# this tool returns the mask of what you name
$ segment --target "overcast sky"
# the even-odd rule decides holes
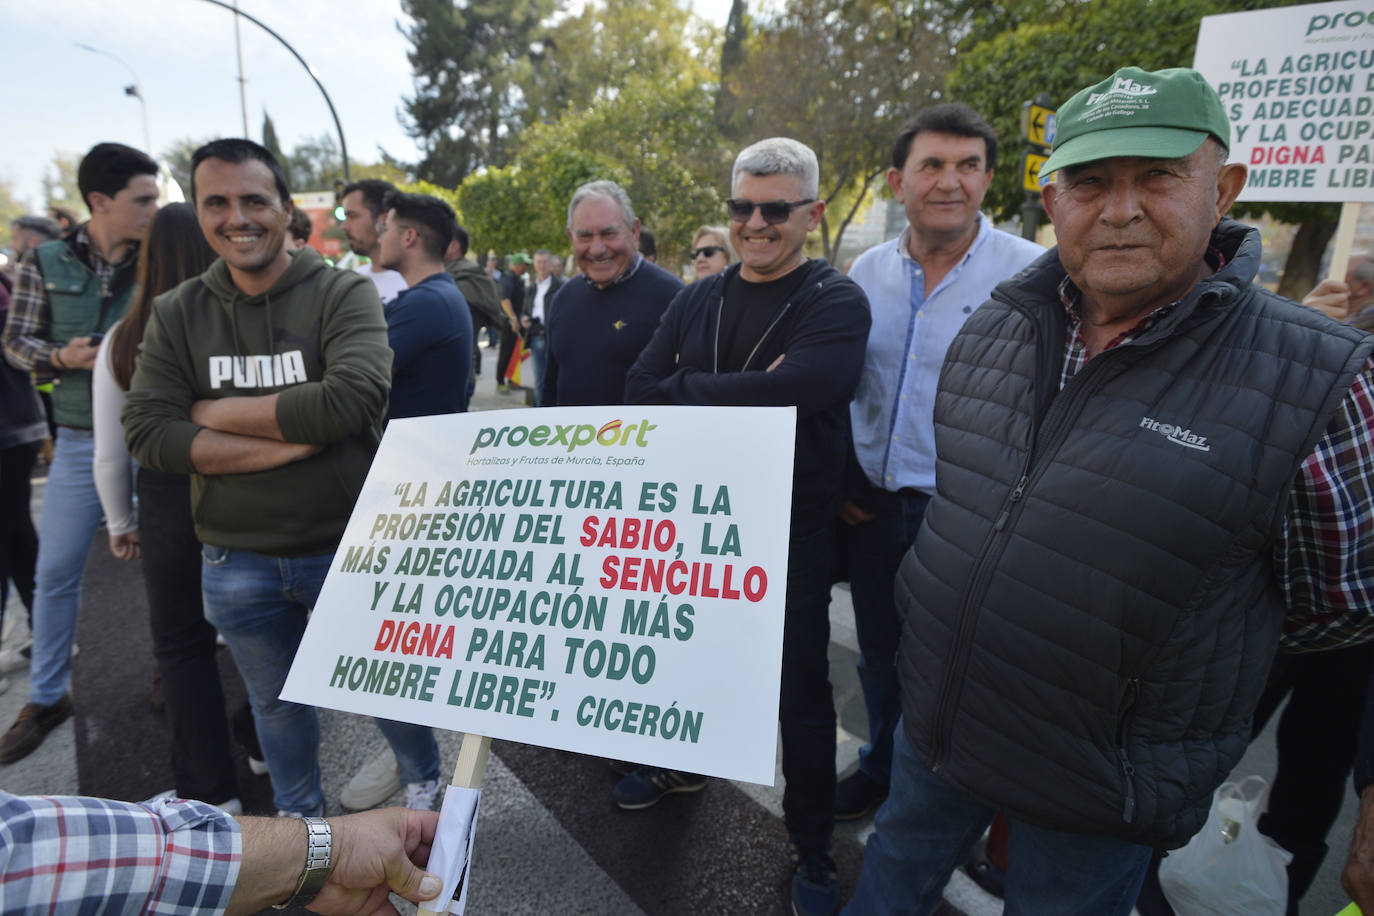
[[[145,98],[152,151],[160,155],[174,140],[243,134],[232,13],[204,0],[0,0],[0,55],[6,77],[4,141],[0,143],[0,177],[10,180],[17,196],[35,208],[41,205],[41,177],[57,151],[79,155],[96,142],[110,140],[145,147],[139,102],[123,92],[134,77],[117,60],[76,47],[80,42],[122,59],[137,75]],[[412,91],[407,42],[396,26],[402,19],[399,0],[293,0],[289,3],[239,0],[240,9],[258,18],[288,40],[316,72],[337,108],[352,159],[375,162],[380,147],[401,160],[414,161],[418,152],[396,117],[403,97]],[[321,92],[289,51],[255,25],[244,20],[241,31],[249,136],[259,140],[264,109],[272,115],[283,147],[288,151],[303,139],[335,131]],[[697,12],[722,26],[729,9],[729,0],[689,0]]]

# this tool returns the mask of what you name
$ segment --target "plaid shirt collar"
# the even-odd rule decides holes
[[[1066,313],[1065,346],[1065,357],[1059,385],[1060,389],[1085,365],[1089,358],[1087,345],[1082,336],[1082,320],[1078,310],[1083,294],[1066,274],[1057,290]],[[1105,352],[1135,339],[1157,325],[1175,310],[1181,300],[1176,300],[1151,311],[1132,327],[1116,336],[1104,346],[1101,352]],[[1224,254],[1216,247],[1209,247],[1204,259],[1215,273],[1227,263]]]
[[[136,262],[140,246],[136,243],[127,246],[124,257],[117,263],[111,263],[95,248],[88,231],[89,223],[83,223],[75,231],[70,240],[71,247],[79,259],[103,276],[131,266]]]
[[[640,267],[644,260],[641,254],[636,252],[633,260],[624,272],[610,282],[600,286],[594,284],[584,272],[582,276],[587,285],[593,289],[600,290],[605,290],[629,281]]]

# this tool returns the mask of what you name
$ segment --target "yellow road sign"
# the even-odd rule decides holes
[[[1055,135],[1056,110],[1028,102],[1022,105],[1020,124],[1022,136],[1030,143],[1042,147],[1052,147]]]
[[[1022,168],[1024,190],[1039,193],[1043,185],[1039,179],[1039,170],[1047,160],[1048,156],[1032,153],[1025,153]]]

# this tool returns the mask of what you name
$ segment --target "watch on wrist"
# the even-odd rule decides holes
[[[275,905],[274,909],[302,906],[311,902],[324,886],[330,872],[332,861],[332,834],[329,824],[324,818],[307,816],[302,819],[307,829],[307,845],[305,865],[299,882],[292,896],[283,903]]]

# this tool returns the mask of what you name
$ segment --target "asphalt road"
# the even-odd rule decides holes
[[[488,765],[470,884],[469,912],[511,914],[581,913],[614,914],[787,914],[788,869],[783,852],[786,836],[781,817],[781,774],[770,787],[714,779],[700,794],[670,796],[646,811],[624,812],[613,806],[610,793],[617,778],[603,760],[497,740]],[[76,714],[27,759],[0,769],[0,786],[17,794],[87,794],[139,801],[172,786],[168,757],[169,725],[148,704],[152,662],[142,584],[135,566],[112,559],[101,531],[93,542],[85,578],[73,683]],[[834,589],[831,616],[831,677],[840,718],[838,766],[842,773],[853,765],[866,728],[854,665],[858,656],[847,589]],[[329,814],[340,813],[339,794],[355,770],[385,745],[378,730],[365,718],[322,709],[322,766]],[[1335,851],[1307,899],[1303,912],[1325,916],[1342,908],[1338,873],[1354,822],[1353,797],[1330,839]],[[839,867],[842,899],[853,890],[870,821],[838,826],[834,854]],[[1001,905],[958,873],[946,891],[947,913],[997,914]],[[242,749],[235,749],[243,800],[248,813],[273,813],[268,779],[250,774]],[[11,722],[26,699],[27,672],[10,673],[11,688],[0,696],[0,728]],[[1257,741],[1237,772],[1273,773],[1272,733]],[[496,395],[489,374],[481,378],[473,409],[507,408],[520,404],[520,394]],[[243,700],[244,690],[226,650],[219,659],[231,711]],[[23,636],[22,608],[14,601],[6,618],[6,644]],[[440,741],[446,773],[455,760],[461,736],[445,732]],[[42,499],[40,475],[34,501]]]

